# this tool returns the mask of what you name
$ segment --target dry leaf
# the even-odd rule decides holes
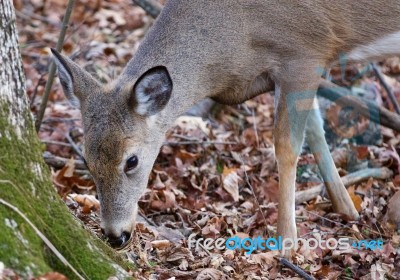
[[[228,192],[231,195],[235,202],[239,201],[239,183],[241,179],[238,175],[236,169],[232,169],[225,167],[224,166],[223,175],[222,173],[223,179],[223,186],[224,190]]]
[[[222,272],[216,269],[212,268],[206,268],[199,273],[196,279],[197,280],[228,280],[229,278]]]
[[[348,192],[352,200],[355,207],[358,212],[361,212],[362,208],[361,203],[362,205],[363,200],[362,199],[359,195],[355,194],[354,186],[352,186],[348,188]]]
[[[100,204],[96,197],[92,195],[82,194],[84,195],[78,194],[70,194],[69,197],[70,197],[79,204],[82,208],[82,212],[86,214],[90,213],[92,211],[99,211],[100,207]]]
[[[158,249],[164,249],[169,247],[173,244],[168,240],[156,240],[151,242],[152,247]]]

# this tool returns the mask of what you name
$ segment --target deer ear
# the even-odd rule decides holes
[[[58,71],[59,78],[65,95],[72,105],[79,108],[86,98],[91,92],[98,91],[101,89],[101,85],[86,71],[79,66],[69,58],[62,55],[53,48],[51,50],[54,56],[54,61],[56,64]]]
[[[137,81],[133,88],[133,91],[131,97],[131,101],[134,107],[135,112],[140,115],[145,116],[151,116],[161,111],[167,104],[171,96],[172,90],[172,81],[169,74],[167,69],[163,66],[158,66],[153,68],[152,68],[143,74]]]

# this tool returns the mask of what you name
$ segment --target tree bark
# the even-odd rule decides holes
[[[17,211],[6,206],[4,200],[19,209],[40,232],[44,234],[47,238],[78,273],[86,279],[107,279],[111,276],[115,276],[119,279],[128,278],[127,265],[115,252],[104,243],[84,229],[82,223],[72,216],[65,204],[60,199],[51,183],[49,171],[42,158],[41,146],[35,131],[25,92],[25,81],[19,49],[12,0],[1,0],[0,5],[0,203],[0,262],[17,272],[25,279],[52,271],[57,271],[65,275],[70,279],[80,279],[75,272],[61,262],[43,241],[29,223]]]

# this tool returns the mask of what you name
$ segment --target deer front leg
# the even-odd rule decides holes
[[[297,235],[295,217],[295,188],[297,160],[300,153],[304,137],[304,133],[308,115],[311,110],[314,110],[314,100],[319,81],[319,77],[312,66],[308,66],[308,73],[303,68],[305,63],[297,63],[302,69],[295,67],[285,69],[287,76],[277,83],[275,96],[276,100],[276,106],[274,137],[275,152],[278,166],[279,176],[279,194],[278,223],[277,227],[278,235],[282,237],[285,246],[285,239],[291,239],[293,246],[296,241]],[[283,246],[282,253],[285,257],[290,258],[294,252],[294,248],[285,250]]]
[[[324,135],[323,122],[319,112],[319,110],[312,110],[307,120],[306,135],[306,141],[310,148],[316,161],[328,192],[334,211],[341,214],[344,214],[347,219],[354,220],[358,219],[359,215],[340,177],[336,168],[327,143]]]

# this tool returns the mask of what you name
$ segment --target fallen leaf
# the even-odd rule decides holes
[[[197,280],[228,280],[229,278],[222,272],[216,269],[212,268],[206,268],[199,273],[196,279]]]
[[[82,212],[86,214],[88,214],[92,211],[99,211],[100,207],[100,203],[99,202],[94,195],[81,194],[77,194],[73,193],[75,194],[70,194],[69,197],[71,198],[79,204],[82,208]]]
[[[222,173],[223,179],[223,186],[224,190],[228,192],[231,195],[235,202],[239,201],[239,183],[241,179],[238,175],[236,169],[232,169],[225,167],[224,166],[223,175]]]
[[[363,201],[361,197],[359,195],[355,194],[355,190],[354,186],[350,186],[348,189],[348,192],[352,200],[355,207],[358,212],[361,212],[362,208],[362,206],[361,206]]]
[[[169,247],[173,244],[168,240],[156,240],[151,242],[152,247],[158,249],[164,249]]]

